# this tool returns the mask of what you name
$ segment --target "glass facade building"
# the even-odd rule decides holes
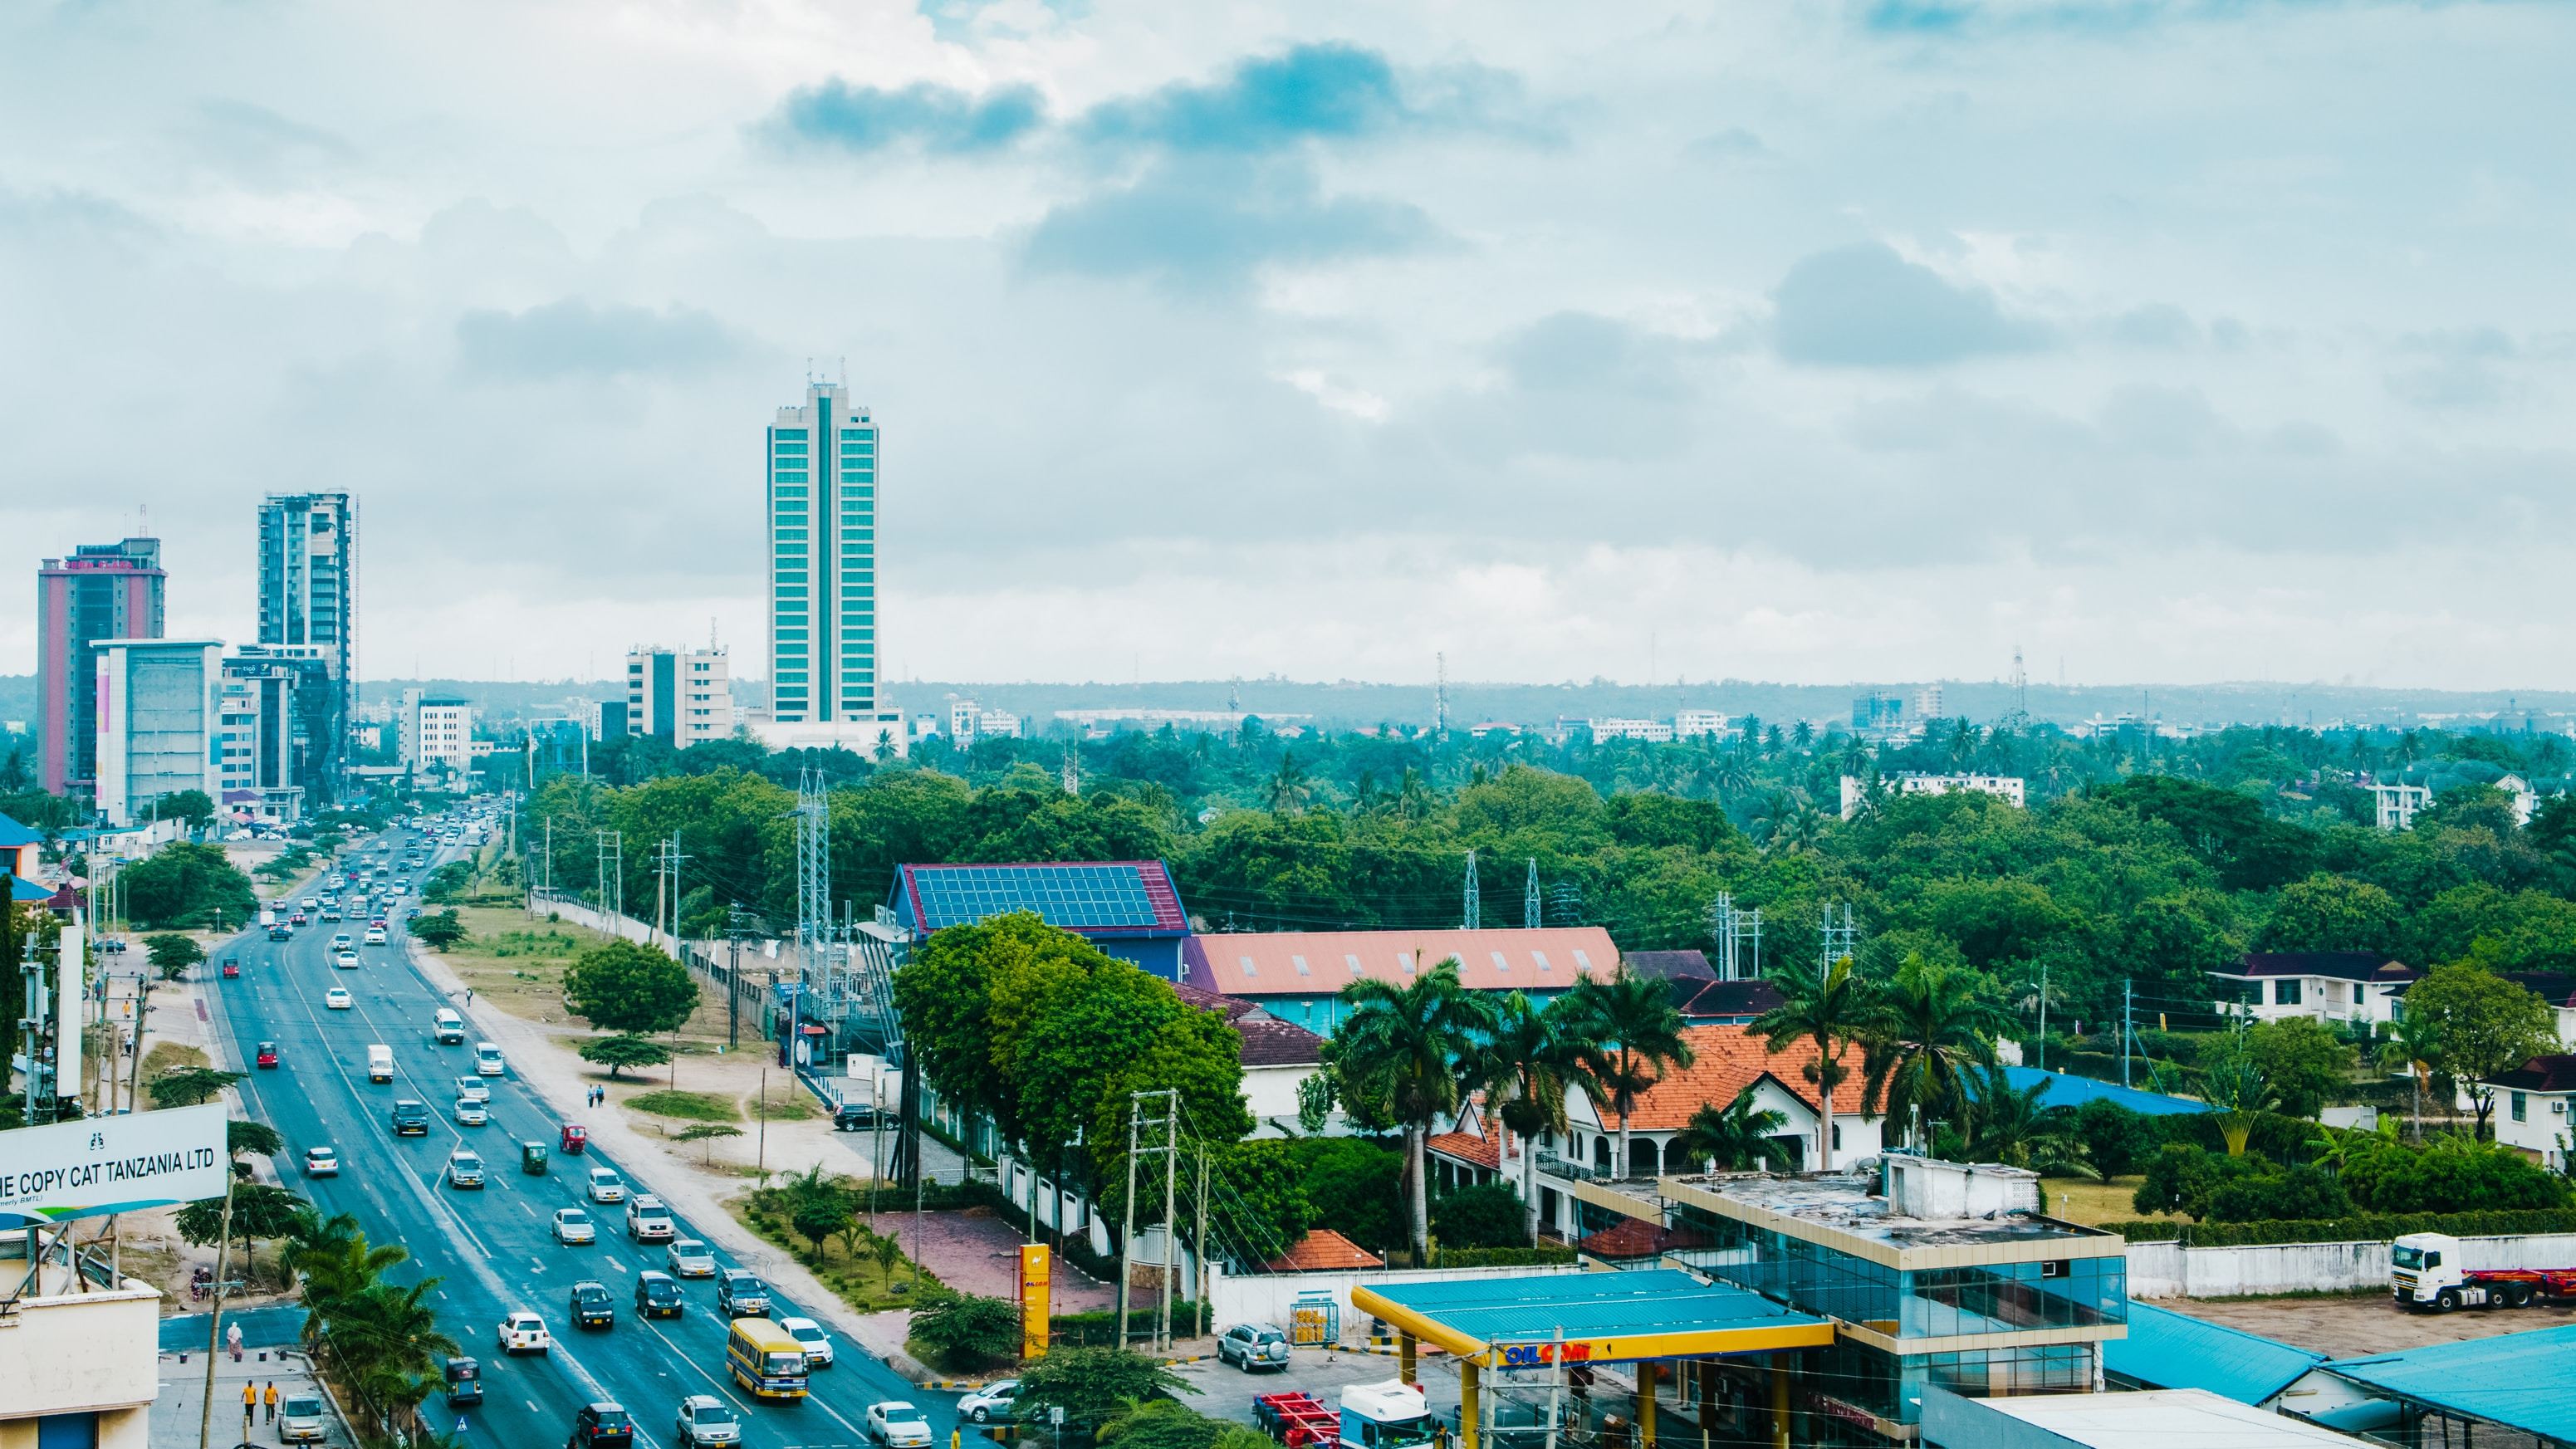
[[[781,409],[768,431],[765,461],[768,526],[772,718],[782,723],[801,724],[873,719],[878,709],[876,522],[879,435],[868,408],[850,406],[842,386],[809,382],[804,406]]]
[[[259,508],[258,643],[290,647],[301,656],[322,661],[321,689],[298,705],[306,714],[310,747],[294,784],[307,790],[307,801],[337,798],[348,766],[348,733],[354,718],[357,572],[356,503],[350,493],[267,494]]]

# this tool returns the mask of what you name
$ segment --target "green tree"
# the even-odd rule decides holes
[[[1018,1305],[1007,1300],[946,1291],[935,1293],[914,1309],[909,1326],[909,1339],[946,1366],[974,1370],[1018,1360],[1022,1341]]]
[[[1354,1095],[1381,1103],[1404,1133],[1405,1193],[1411,1220],[1410,1240],[1417,1263],[1428,1262],[1429,1215],[1426,1143],[1433,1122],[1458,1110],[1470,1057],[1496,1024],[1492,1000],[1462,986],[1454,957],[1422,972],[1405,987],[1368,977],[1350,983],[1340,993],[1348,1015],[1325,1050]]]
[[[2355,951],[2392,952],[2404,938],[2404,911],[2397,899],[2380,886],[2334,874],[2319,873],[2281,889],[2262,935],[2266,949],[2278,951]]]
[[[727,1124],[709,1123],[696,1123],[674,1135],[673,1140],[682,1143],[700,1143],[711,1144],[713,1140],[743,1136],[741,1128]],[[712,1147],[702,1148],[702,1163],[711,1160]]]
[[[1527,1229],[1523,1202],[1510,1184],[1495,1181],[1456,1189],[1435,1197],[1431,1209],[1431,1234],[1443,1248],[1501,1248],[1530,1246],[1533,1240]]]
[[[2406,1013],[2391,1025],[2390,1034],[2377,1045],[2376,1055],[2382,1066],[2403,1067],[2410,1081],[2412,1108],[2412,1135],[2419,1144],[2423,1139],[2424,1104],[2428,1086],[2447,1079],[2441,1065],[2440,1022],[2434,1017],[2419,1013]]]
[[[378,1284],[385,1270],[409,1257],[407,1249],[399,1245],[370,1245],[354,1215],[339,1214],[326,1218],[309,1211],[299,1216],[286,1236],[284,1265],[300,1279],[307,1316],[301,1335],[307,1346],[320,1343],[330,1313],[355,1295]]]
[[[1272,1441],[1255,1429],[1202,1415],[1172,1399],[1156,1398],[1125,1405],[1100,1427],[1095,1440],[1105,1449],[1260,1449]]]
[[[2354,1206],[2349,1195],[2334,1175],[2308,1163],[2277,1171],[2259,1171],[2219,1183],[2208,1196],[2207,1218],[2217,1222],[2324,1219],[2348,1215]]]
[[[2554,1016],[2544,1001],[2526,988],[2472,965],[2456,963],[2436,967],[2407,989],[2404,999],[2406,1017],[2423,1019],[2440,1044],[2442,1065],[2470,1096],[2476,1115],[2475,1132],[2482,1139],[2488,1135],[2495,1091],[2485,1080],[2557,1049]]]
[[[698,986],[685,967],[657,949],[618,938],[585,950],[564,976],[566,1006],[597,1028],[622,1034],[645,1035],[675,1031],[686,1022],[698,1005]]]
[[[237,926],[251,919],[257,902],[250,882],[216,846],[177,841],[123,870],[117,879],[127,913],[137,926],[147,930],[206,928],[225,923]]]
[[[669,1049],[647,1037],[628,1034],[591,1038],[579,1047],[579,1055],[586,1061],[608,1067],[612,1081],[618,1079],[625,1068],[643,1068],[665,1064],[671,1059]]]
[[[1618,1119],[1618,1166],[1621,1177],[1632,1176],[1630,1117],[1638,1099],[1660,1081],[1668,1068],[1690,1066],[1696,1057],[1666,981],[1627,970],[1624,966],[1608,980],[1588,976],[1578,981],[1565,999],[1571,1002],[1568,1031],[1575,1039],[1584,1080],[1595,1098],[1614,1109]]]
[[[1748,1084],[1725,1108],[1713,1103],[1700,1104],[1673,1143],[1685,1160],[1704,1163],[1710,1171],[1740,1171],[1749,1170],[1796,1171],[1797,1151],[1777,1136],[1789,1120],[1784,1112],[1757,1105],[1757,1087]]]
[[[1749,1033],[1764,1040],[1769,1054],[1777,1055],[1805,1043],[1817,1053],[1804,1072],[1819,1089],[1820,1114],[1814,1163],[1821,1169],[1832,1165],[1834,1091],[1850,1070],[1844,1062],[1846,1048],[1865,1037],[1873,1019],[1874,1006],[1863,984],[1855,976],[1851,957],[1843,956],[1820,968],[1794,967],[1775,973],[1775,980],[1785,1000],[1748,1027]]]
[[[231,1119],[226,1122],[227,1154],[235,1159],[245,1155],[273,1157],[285,1149],[283,1137],[274,1127],[264,1123],[243,1119]]]
[[[2001,1064],[1985,1065],[1974,1087],[1974,1103],[1969,1123],[1969,1149],[1978,1159],[2057,1174],[2073,1167],[2077,1153],[2071,1114],[2050,1107],[2043,1101],[2053,1083],[2047,1078],[2036,1079],[2027,1089],[2016,1089]]]
[[[409,921],[408,930],[412,937],[435,950],[446,951],[465,939],[467,932],[457,912],[450,909],[426,914]]]
[[[1539,1227],[1535,1142],[1544,1135],[1562,1133],[1567,1129],[1565,1104],[1569,1087],[1583,1072],[1585,1004],[1569,993],[1537,1008],[1519,991],[1504,996],[1474,1071],[1489,1107],[1522,1143],[1520,1200],[1525,1208],[1524,1241],[1535,1242]]]
[[[2009,1018],[1991,998],[1987,977],[1968,968],[1929,963],[1917,952],[1907,957],[1891,983],[1877,995],[1864,1052],[1863,1111],[1903,1122],[1909,1142],[1921,1144],[1927,1116],[1963,1122],[1968,1114],[1968,1080],[1973,1068],[1995,1062],[1992,1038],[2009,1027]]]
[[[206,953],[198,943],[188,936],[165,933],[148,936],[144,942],[150,962],[165,981],[176,981],[182,978],[189,967],[206,960]]]
[[[151,1081],[148,1090],[156,1107],[165,1108],[201,1104],[210,1100],[226,1088],[244,1079],[244,1074],[202,1066],[180,1066],[164,1071]]]
[[[201,829],[214,818],[215,804],[204,790],[189,789],[163,795],[154,803],[153,812],[158,818],[180,820],[193,829]]]
[[[1078,1431],[1096,1429],[1128,1405],[1182,1393],[1198,1394],[1199,1388],[1153,1360],[1118,1347],[1078,1347],[1052,1351],[1023,1370],[1014,1414],[1043,1422],[1051,1408],[1063,1407],[1067,1423]]]
[[[2220,1164],[2232,1164],[2233,1159],[2216,1158],[2195,1143],[2168,1143],[2148,1160],[2141,1184],[2132,1195],[2132,1209],[2145,1214],[2176,1212],[2200,1221],[2209,1211],[2209,1199],[2227,1175]]]
[[[2082,1153],[2105,1181],[2132,1173],[2146,1156],[2158,1148],[2160,1138],[2150,1118],[2106,1099],[2096,1098],[2075,1109],[2071,1132]]]
[[[2201,1096],[2215,1114],[2230,1157],[2242,1157],[2256,1116],[2274,1107],[2279,1096],[2252,1049],[2245,1033],[2241,1031],[2219,1035],[2205,1044],[2201,1054]]]
[[[2343,1095],[2350,1086],[2354,1049],[2313,1017],[2295,1016],[2256,1024],[2247,1031],[2247,1050],[2274,1090],[2280,1111],[2294,1116],[2314,1118],[2325,1104]]]
[[[296,1231],[300,1215],[310,1210],[306,1200],[287,1189],[254,1182],[241,1182],[232,1188],[230,1212],[231,1235],[243,1245],[244,1278],[250,1280],[256,1270],[255,1245],[258,1240],[284,1238]],[[203,1246],[215,1244],[224,1223],[225,1199],[221,1195],[183,1205],[174,1223],[184,1241]]]

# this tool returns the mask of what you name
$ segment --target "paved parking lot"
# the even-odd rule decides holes
[[[2576,1306],[2538,1304],[2519,1310],[2465,1310],[2445,1315],[2400,1310],[2386,1293],[2283,1298],[2194,1300],[2174,1298],[2152,1300],[2156,1305],[2338,1358],[2346,1358],[2576,1323]]]
[[[1331,1351],[1301,1348],[1294,1351],[1286,1371],[1251,1374],[1211,1359],[1177,1366],[1173,1372],[1200,1389],[1199,1397],[1185,1399],[1191,1408],[1210,1417],[1248,1424],[1254,1423],[1253,1402],[1256,1396],[1297,1391],[1312,1393],[1328,1405],[1337,1405],[1340,1391],[1351,1384],[1383,1382],[1398,1376],[1398,1360],[1393,1356],[1343,1350]],[[1461,1398],[1456,1368],[1437,1355],[1426,1355],[1420,1360],[1419,1373],[1431,1411],[1454,1419]]]

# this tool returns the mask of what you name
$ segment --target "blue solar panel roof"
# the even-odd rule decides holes
[[[1073,931],[1106,934],[1153,934],[1186,932],[1187,922],[1165,867],[1159,862],[1142,862],[973,865],[908,865],[901,868],[898,889],[917,930],[929,931],[1017,911],[1035,912],[1050,925]]]

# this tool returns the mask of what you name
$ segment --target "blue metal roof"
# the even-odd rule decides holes
[[[2268,1402],[2324,1360],[2324,1355],[2132,1299],[2128,1306],[2128,1337],[2103,1344],[2103,1366],[2107,1375],[2150,1389],[2199,1388],[2253,1406]]]
[[[42,835],[5,814],[0,814],[0,848],[10,848],[42,843]]]
[[[2435,1345],[2396,1353],[2330,1362],[2324,1367],[2347,1380],[2417,1403],[2520,1430],[2541,1439],[2576,1443],[2576,1396],[2568,1387],[2576,1382],[2576,1324]]]
[[[8,881],[10,898],[14,901],[28,903],[49,901],[55,893],[10,872],[0,871],[0,878]]]
[[[1418,1281],[1364,1284],[1369,1293],[1462,1339],[1484,1344],[1586,1344],[1592,1359],[1607,1361],[1677,1352],[1677,1340],[1705,1339],[1710,1351],[1724,1351],[1727,1339],[1830,1327],[1826,1322],[1734,1285],[1706,1282],[1685,1271],[1666,1269],[1566,1273],[1461,1281]]]
[[[2144,1091],[2082,1077],[2025,1066],[2007,1066],[2002,1069],[2015,1091],[2025,1091],[2037,1082],[2045,1081],[2049,1088],[2040,1101],[2042,1108],[2079,1107],[2092,1100],[2107,1100],[2146,1116],[2199,1114],[2209,1110],[2204,1102]],[[1967,1082],[1972,1094],[1977,1081],[1972,1075]]]
[[[1017,911],[1035,912],[1051,926],[1087,934],[1131,935],[1186,934],[1189,926],[1167,869],[1159,860],[1138,862],[965,865],[906,865],[899,868],[896,895],[915,929],[927,932]]]

